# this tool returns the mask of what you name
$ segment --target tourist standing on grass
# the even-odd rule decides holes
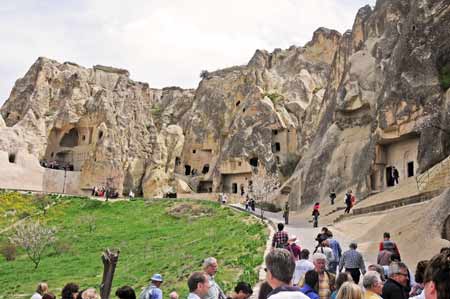
[[[383,286],[382,295],[381,295],[383,299],[406,299],[409,297],[405,289],[408,284],[408,271],[407,267],[404,263],[400,262],[393,262],[389,267],[389,273],[390,273],[389,277]]]
[[[187,283],[188,284],[189,292],[190,292],[187,298],[188,299],[203,299],[207,297],[210,286],[209,280],[206,274],[202,272],[195,272],[190,275],[190,276]]]
[[[302,249],[300,255],[300,260],[297,260],[295,264],[295,268],[293,276],[292,282],[294,286],[299,284],[299,282],[303,279],[306,272],[315,268],[313,263],[309,261],[309,255],[310,253],[308,249]]]
[[[339,271],[340,273],[345,266],[345,271],[350,273],[355,283],[359,284],[360,277],[361,273],[365,274],[366,271],[364,261],[362,256],[357,250],[357,242],[351,242],[349,246],[350,249],[345,252],[342,257],[339,264]]]
[[[226,298],[229,299],[248,299],[253,293],[253,291],[251,287],[248,283],[244,282],[238,282],[236,286],[232,295]]]
[[[382,294],[383,284],[379,273],[375,271],[367,271],[363,278],[363,285],[365,289],[364,299],[382,299],[381,294]]]
[[[335,288],[331,294],[330,298],[332,299],[336,299],[337,295],[337,294],[343,283],[348,282],[348,281],[353,282],[353,280],[350,274],[346,272],[341,272],[337,275],[336,279]]]
[[[444,250],[443,252],[435,256],[430,260],[429,264],[426,269],[424,277],[425,285],[424,290],[426,299],[446,299],[450,298],[450,250]]]
[[[144,290],[140,295],[140,299],[161,299],[163,298],[163,294],[161,288],[160,290],[160,286],[163,282],[163,278],[161,274],[154,274],[151,278],[151,284],[146,288]]]
[[[266,280],[273,289],[267,298],[272,299],[308,299],[308,297],[298,290],[299,289],[290,285],[295,267],[295,263],[289,251],[285,249],[277,249],[272,250],[265,258],[266,270],[267,271]]]
[[[208,279],[210,287],[207,295],[204,299],[226,299],[226,297],[224,293],[220,287],[215,280],[215,276],[218,270],[218,265],[217,260],[213,257],[209,257],[204,260],[203,267],[205,273]]]
[[[75,299],[77,296],[79,291],[79,287],[77,284],[73,283],[69,283],[65,285],[62,290],[61,297],[63,299]]]
[[[116,296],[120,299],[136,299],[136,295],[135,292],[132,287],[128,286],[125,286],[118,288],[115,293]]]
[[[288,238],[289,240],[288,234],[285,230],[284,232],[284,225],[283,223],[279,223],[277,224],[278,230],[279,231],[275,233],[272,240],[272,249],[277,248],[286,248],[288,244]]]
[[[305,273],[304,286],[299,290],[306,295],[311,299],[319,299],[318,290],[319,276],[317,272],[313,270],[311,270]]]
[[[48,287],[47,283],[42,282],[37,285],[35,293],[31,296],[31,299],[42,299],[42,296],[46,293],[48,292]]]

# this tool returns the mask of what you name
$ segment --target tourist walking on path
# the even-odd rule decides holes
[[[327,260],[327,270],[328,270],[333,273],[337,272],[335,268],[334,271],[330,271],[329,265],[330,267],[330,262],[334,260],[333,250],[329,247],[329,241],[327,240],[323,240],[325,241],[322,241],[321,245],[318,250],[318,252],[322,253],[326,256]]]
[[[407,299],[408,297],[407,292],[406,294],[405,288],[408,283],[408,271],[407,267],[404,263],[400,262],[399,263],[393,262],[389,267],[389,273],[390,273],[389,277],[383,286],[382,295],[381,295],[383,299]]]
[[[144,289],[141,293],[139,297],[141,299],[161,299],[163,298],[163,294],[161,288],[160,290],[160,286],[163,282],[163,278],[161,274],[154,274],[151,278],[151,282],[149,286]]]
[[[305,273],[310,270],[314,270],[314,268],[315,268],[313,263],[309,261],[309,255],[310,253],[308,249],[303,249],[300,254],[300,260],[296,261],[295,266],[295,270],[294,272],[292,281],[293,285],[298,285],[299,283],[303,278]]]
[[[338,299],[363,299],[363,293],[361,288],[356,284],[352,282],[345,282],[341,287],[336,297]]]
[[[320,205],[317,201],[317,204],[316,202],[313,208],[312,214],[313,218],[313,227],[318,227],[318,219],[320,215],[319,208],[320,210]]]
[[[353,191],[349,190],[348,191],[345,195],[345,200],[346,208],[344,212],[345,213],[349,214],[352,207],[352,192]]]
[[[202,272],[195,272],[190,275],[190,276],[187,283],[188,284],[189,292],[190,292],[187,298],[188,299],[202,299],[206,297],[210,288],[210,284],[208,278],[206,274]]]
[[[275,248],[286,248],[288,244],[288,238],[289,240],[288,234],[285,230],[284,232],[284,225],[283,223],[279,223],[277,224],[278,230],[279,231],[275,233],[272,240],[272,249]]]
[[[209,289],[207,296],[202,299],[226,299],[226,297],[224,293],[220,287],[217,283],[214,278],[218,270],[218,265],[217,260],[213,257],[209,257],[204,260],[203,267],[209,281],[210,288]]]
[[[342,250],[340,244],[337,240],[333,238],[333,234],[332,232],[328,230],[327,236],[329,237],[328,241],[329,245],[333,252],[333,258],[330,262],[329,260],[329,265],[328,267],[330,272],[335,273],[336,273],[338,265],[342,255]]]
[[[290,285],[295,266],[295,264],[290,252],[285,249],[278,249],[278,248],[271,251],[265,258],[266,269],[267,273],[266,280],[273,289],[267,298],[272,299],[309,299],[307,296],[300,292],[298,288]]]
[[[286,226],[288,223],[289,225],[289,201],[286,201],[283,213],[283,217],[285,221]]]
[[[345,252],[342,257],[339,264],[339,273],[345,266],[345,271],[350,273],[355,283],[359,284],[360,277],[361,273],[365,274],[366,271],[364,261],[362,255],[356,250],[357,246],[356,242],[351,242],[349,246],[350,249]]]
[[[335,276],[331,273],[326,270],[326,256],[321,253],[314,253],[312,259],[313,257],[313,262],[315,269],[314,269],[319,275],[319,295],[320,299],[329,299],[332,291],[332,288],[335,284]]]
[[[367,271],[363,278],[363,285],[366,291],[365,292],[364,299],[382,299],[381,294],[382,294],[383,284],[379,273],[375,271]]]
[[[389,238],[391,237],[389,232],[384,232],[383,237],[383,241],[380,242],[379,247],[379,251],[387,250],[393,253],[396,253],[400,258],[400,253],[396,243]]]
[[[413,285],[409,294],[410,298],[419,299],[424,299],[425,295],[423,291],[424,289],[424,276],[426,268],[428,265],[429,261],[423,260],[425,261],[419,261],[416,267],[415,278],[415,282]]]
[[[286,248],[291,253],[294,258],[295,262],[296,261],[300,259],[301,248],[298,244],[297,246],[297,237],[294,235],[290,235],[289,239],[288,240],[288,244]]]
[[[348,272],[341,272],[337,275],[335,285],[333,292],[331,294],[330,298],[332,299],[336,299],[338,291],[344,283],[348,281],[353,282],[353,280],[351,276]]]
[[[334,204],[336,197],[336,193],[333,191],[331,191],[329,196],[331,203],[331,205],[335,205]]]
[[[319,299],[318,290],[316,289],[319,281],[319,276],[317,272],[313,270],[309,270],[311,271],[306,272],[303,287],[299,290],[306,295],[311,299]]]

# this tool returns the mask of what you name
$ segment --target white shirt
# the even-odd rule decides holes
[[[296,262],[295,268],[292,280],[293,284],[297,285],[307,271],[315,269],[313,263],[308,260],[302,259],[297,261]]]
[[[37,293],[34,293],[31,297],[31,299],[42,299],[42,295],[40,295],[40,294],[36,292]]]
[[[189,293],[188,297],[186,298],[189,299],[202,299],[195,293]]]

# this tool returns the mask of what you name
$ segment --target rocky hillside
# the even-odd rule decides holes
[[[16,82],[10,97],[1,109],[0,128],[0,150],[11,152],[24,149],[41,159],[64,159],[72,161],[83,174],[82,187],[87,188],[92,182],[105,180],[105,175],[112,179],[119,190],[126,193],[131,189],[146,196],[160,196],[168,190],[188,191],[187,184],[193,191],[247,193],[251,188],[252,173],[276,172],[293,207],[325,197],[332,188],[337,192],[352,188],[359,197],[384,188],[388,180],[386,169],[394,165],[401,167],[403,176],[409,176],[427,169],[450,154],[450,139],[447,132],[450,92],[446,93],[450,72],[450,5],[447,1],[379,0],[373,9],[369,6],[361,8],[356,16],[353,28],[342,35],[334,30],[319,28],[305,46],[272,51],[257,50],[248,64],[211,72],[203,71],[197,90],[186,90],[176,87],[153,89],[147,84],[130,80],[128,71],[96,65],[91,70],[72,63],[61,63],[40,57],[24,77]]]

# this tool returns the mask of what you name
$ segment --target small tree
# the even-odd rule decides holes
[[[47,210],[51,203],[51,200],[44,194],[38,194],[34,196],[32,203],[42,212],[45,217]]]
[[[93,215],[85,215],[81,217],[80,216],[79,222],[81,225],[85,225],[87,226],[90,233],[94,232],[96,230],[96,226],[97,218]]]
[[[13,235],[9,238],[11,243],[18,246],[22,247],[26,251],[27,255],[34,264],[36,269],[40,263],[43,252],[51,245],[56,241],[56,230],[53,228],[49,228],[44,226],[37,222],[28,221],[20,224],[15,228]]]
[[[260,203],[261,219],[263,221],[263,202],[267,201],[267,196],[276,189],[278,188],[279,184],[278,176],[275,174],[264,174],[264,175],[253,173],[252,176],[252,184],[251,193],[256,201]]]
[[[209,76],[209,72],[206,70],[202,70],[200,74],[200,78],[203,79],[207,79]]]

